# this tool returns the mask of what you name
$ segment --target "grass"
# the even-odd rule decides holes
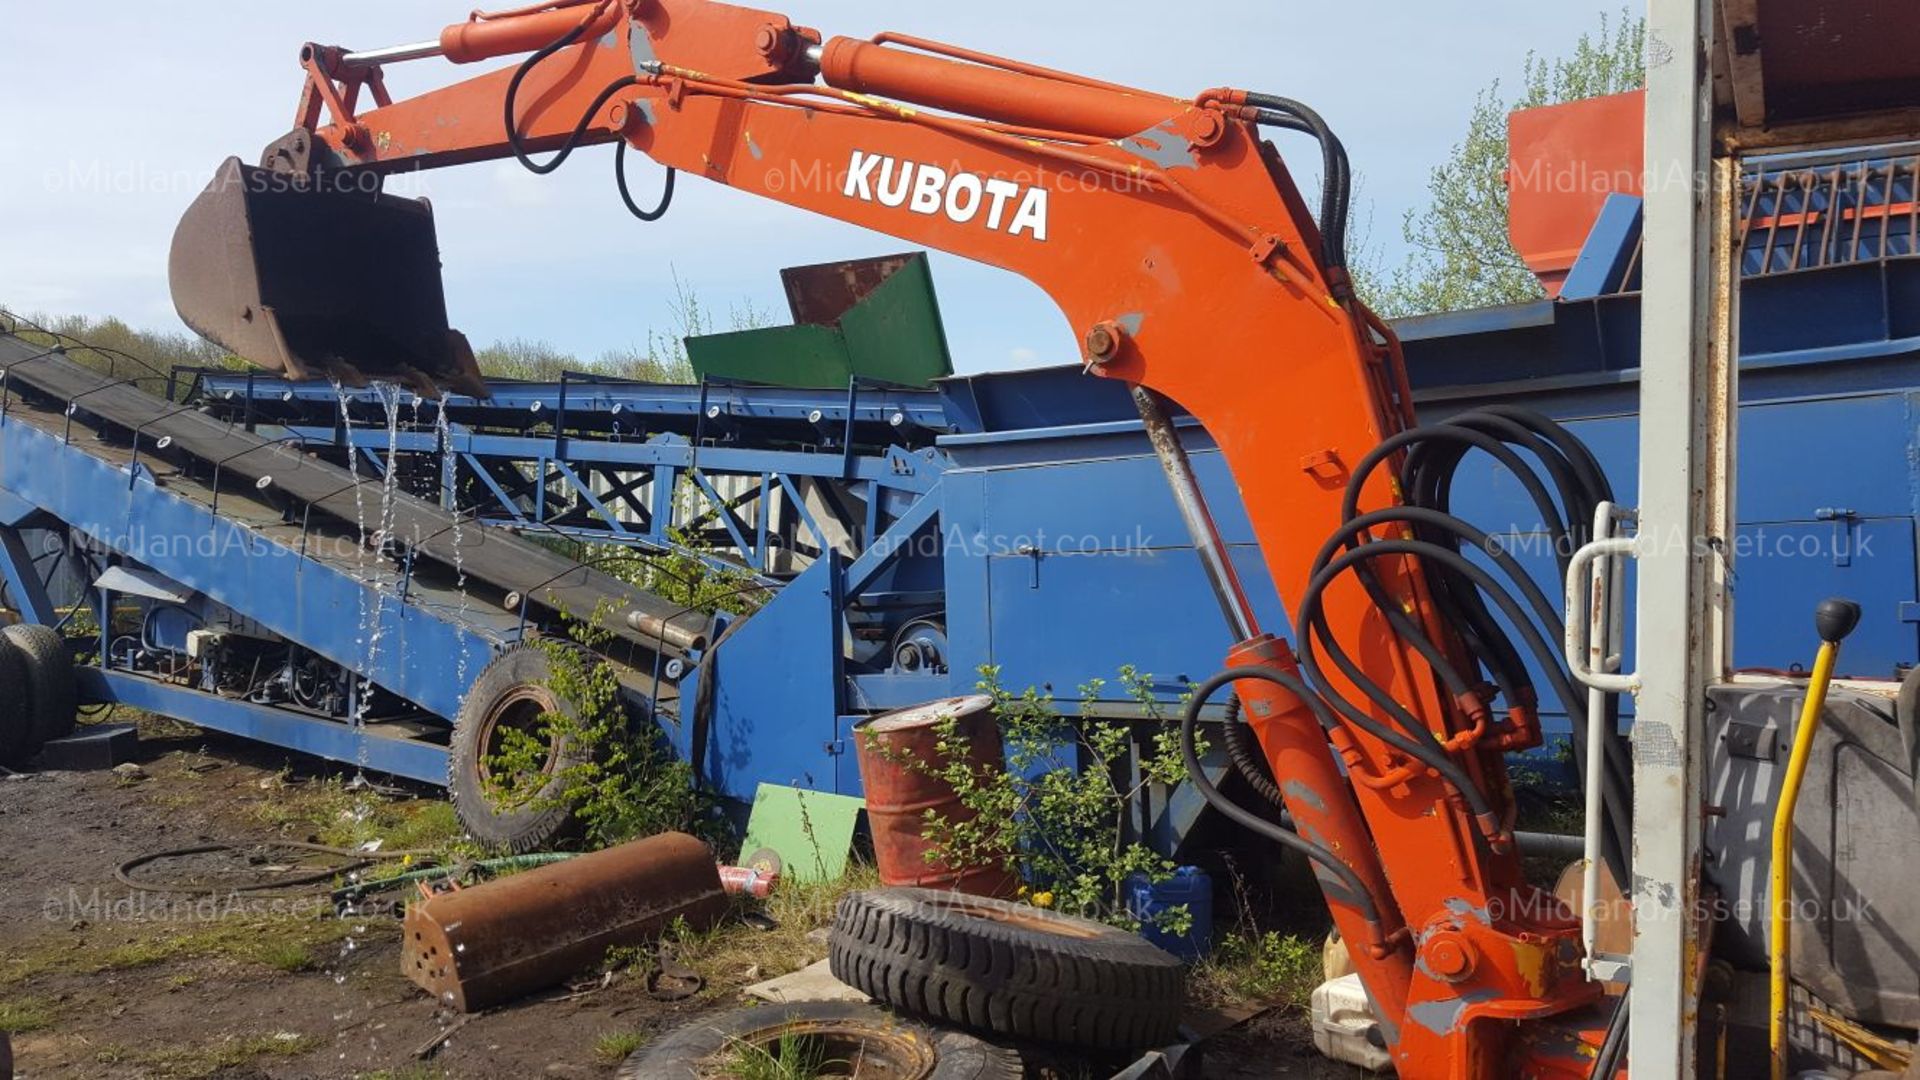
[[[0,961],[0,986],[18,985],[41,975],[55,973],[86,974],[146,967],[168,962],[216,958],[288,973],[310,970],[318,966],[317,958],[357,931],[355,925],[331,918],[286,916],[257,918],[236,916],[197,923],[184,930],[164,931],[116,945],[75,945],[64,943],[34,951],[23,951]],[[367,923],[366,932],[376,933],[376,926],[397,934],[397,927]]]
[[[766,913],[777,925],[771,930],[758,930],[735,919],[724,919],[717,928],[700,933],[679,927],[667,935],[675,959],[706,976],[705,994],[725,994],[759,980],[787,974],[825,957],[825,946],[807,938],[809,932],[830,924],[836,903],[846,892],[878,886],[878,873],[870,866],[850,864],[847,874],[838,881],[803,882],[783,878],[766,901],[734,901]]]
[[[650,1037],[646,1034],[634,1031],[621,1031],[604,1034],[595,1042],[594,1053],[597,1060],[606,1065],[617,1065],[650,1041]]]
[[[255,806],[255,818],[284,835],[310,836],[331,847],[354,848],[378,839],[385,851],[412,850],[448,853],[464,849],[464,834],[450,802],[438,799],[391,800],[369,792],[348,790],[341,780],[332,777],[301,784],[288,784]]]
[[[277,971],[290,974],[312,970],[318,966],[312,950],[307,944],[297,941],[265,941],[251,959]]]
[[[817,1039],[795,1034],[786,1034],[770,1049],[735,1039],[721,1074],[733,1080],[817,1080],[831,1063],[827,1059],[825,1046]]]
[[[143,1066],[158,1076],[183,1080],[200,1080],[231,1069],[239,1069],[263,1058],[300,1056],[319,1048],[322,1042],[315,1037],[289,1032],[226,1038],[193,1046],[172,1046],[148,1049],[134,1049],[117,1045],[104,1048],[95,1055],[100,1064]]]
[[[1323,980],[1322,947],[1311,939],[1272,931],[1235,933],[1221,938],[1211,955],[1193,969],[1189,980],[1190,992],[1195,999],[1212,1005],[1281,1004],[1302,1009],[1307,1006],[1313,989]]]
[[[50,1002],[44,998],[28,997],[0,1001],[0,1032],[16,1034],[40,1030],[52,1026],[55,1010]]]

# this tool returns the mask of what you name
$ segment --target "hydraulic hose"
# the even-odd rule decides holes
[[[1561,656],[1550,644],[1563,638],[1562,615],[1514,557],[1493,544],[1490,536],[1464,521],[1424,507],[1400,506],[1371,512],[1344,523],[1343,532],[1330,538],[1314,562],[1319,571],[1307,592],[1318,600],[1317,583],[1330,582],[1341,564],[1356,565],[1377,545],[1410,544],[1433,548],[1419,554],[1426,566],[1430,557],[1448,575],[1463,578],[1493,599],[1521,635],[1567,706],[1579,732],[1596,720],[1586,716],[1581,699],[1561,666]],[[1517,600],[1482,568],[1470,563],[1458,551],[1420,541],[1376,541],[1354,545],[1355,536],[1377,526],[1399,521],[1446,531],[1477,545],[1513,583],[1532,610],[1532,619],[1526,618]],[[1605,792],[1611,803],[1607,845],[1609,866],[1617,873],[1624,871],[1624,852],[1631,836],[1623,830],[1627,821],[1616,811],[1625,806],[1627,794],[1615,777],[1608,776]],[[1336,641],[1325,638],[1328,655],[1350,678],[1358,670],[1342,660],[1345,654]],[[1341,544],[1349,545],[1345,555],[1332,557]],[[1303,666],[1307,665],[1307,643],[1303,641]]]
[[[1206,803],[1242,826],[1289,849],[1298,851],[1337,878],[1370,927],[1374,940],[1368,944],[1384,948],[1387,936],[1381,918],[1381,907],[1360,874],[1331,851],[1243,807],[1223,795],[1208,778],[1198,756],[1195,737],[1200,711],[1220,689],[1241,680],[1262,680],[1279,686],[1298,696],[1313,711],[1324,729],[1335,722],[1319,699],[1301,680],[1270,668],[1249,666],[1223,670],[1196,687],[1183,714],[1179,743],[1190,782]]]
[[[1617,999],[1602,1042],[1588,1076],[1595,1080],[1611,1080],[1617,1073],[1627,1048],[1630,1016],[1630,986]]]
[[[1222,728],[1223,740],[1229,761],[1240,776],[1263,800],[1278,808],[1284,808],[1284,798],[1271,774],[1271,770],[1257,741],[1249,727],[1241,723],[1241,703],[1236,695],[1229,698]]]
[[[1327,267],[1344,271],[1347,264],[1346,245],[1352,186],[1350,163],[1344,146],[1318,112],[1298,101],[1270,94],[1247,93],[1246,102],[1257,109],[1258,123],[1308,134],[1314,137],[1321,147],[1323,160],[1321,223],[1323,260]]]
[[[1432,508],[1416,505],[1402,505],[1364,514],[1344,522],[1341,532],[1328,539],[1313,563],[1316,572],[1330,561],[1342,546],[1349,550],[1363,546],[1362,536],[1375,526],[1396,522],[1412,524],[1429,533],[1438,532],[1457,542],[1462,539],[1477,546],[1511,579],[1527,600],[1544,627],[1557,639],[1563,635],[1562,617],[1524,568],[1487,534],[1466,521]],[[1515,654],[1497,657],[1489,667],[1500,690],[1511,702],[1522,685],[1531,688],[1530,680]],[[1511,650],[1511,642],[1502,631],[1497,637]],[[1424,542],[1434,542],[1421,535],[1415,536]],[[1396,609],[1401,618],[1408,618]]]
[[[641,208],[632,197],[627,178],[625,165],[628,145],[624,138],[617,142],[615,157],[615,173],[617,190],[627,210],[635,217],[644,222],[655,222],[664,217],[671,205],[674,196],[677,170],[671,166],[667,167],[661,197],[656,207],[650,210]]]
[[[1400,479],[1409,503],[1447,511],[1454,471],[1471,449],[1484,449],[1520,480],[1547,526],[1556,561],[1563,573],[1574,548],[1585,541],[1594,508],[1613,492],[1588,447],[1558,423],[1534,411],[1511,406],[1491,406],[1450,417],[1439,436],[1422,437],[1420,428],[1363,459],[1349,485],[1347,507],[1350,515],[1368,475],[1399,446],[1408,448]],[[1437,610],[1461,629],[1463,642],[1498,680],[1500,665],[1518,662],[1510,640],[1487,609],[1477,588],[1442,567],[1428,567],[1427,579]],[[1609,863],[1617,873],[1625,875],[1626,836],[1630,834],[1630,771],[1624,744],[1617,734],[1617,702],[1609,699],[1606,714],[1594,720],[1606,725],[1607,807],[1610,820]],[[1516,444],[1538,458],[1550,475],[1564,513],[1532,470],[1500,443]],[[1430,525],[1415,525],[1415,538],[1452,545],[1455,539]],[[1542,666],[1555,674],[1562,670],[1560,660],[1541,658]],[[1584,739],[1574,739],[1574,749],[1584,768]],[[1585,715],[1575,699],[1568,716],[1579,720]],[[1391,619],[1398,609],[1382,606],[1382,612]]]
[[[1486,571],[1455,551],[1422,541],[1385,539],[1373,541],[1335,557],[1312,579],[1302,597],[1299,622],[1323,628],[1322,601],[1325,588],[1346,569],[1364,561],[1391,555],[1409,555],[1440,564],[1476,582],[1497,604],[1547,667],[1547,674],[1573,713],[1576,699],[1566,673],[1558,668],[1556,653],[1514,598]],[[1332,706],[1357,725],[1435,771],[1462,795],[1476,814],[1486,820],[1496,819],[1485,795],[1466,776],[1457,764],[1434,744],[1430,732],[1424,744],[1380,724],[1356,706],[1335,695]],[[1350,667],[1343,649],[1329,637],[1324,642],[1329,658],[1355,681],[1365,695],[1386,708],[1410,730],[1420,723],[1375,682]],[[1313,643],[1317,634],[1302,635],[1300,658],[1302,666],[1316,683],[1326,684]]]
[[[610,0],[603,0],[592,8],[584,19],[554,41],[531,54],[515,70],[507,86],[503,104],[503,123],[509,147],[516,160],[528,170],[540,175],[550,174],[561,166],[582,141],[589,126],[616,92],[639,84],[639,78],[629,75],[616,79],[603,89],[583,113],[570,135],[555,155],[544,163],[534,161],[520,135],[516,113],[517,96],[522,83],[529,73],[548,57],[578,42],[600,16]]]

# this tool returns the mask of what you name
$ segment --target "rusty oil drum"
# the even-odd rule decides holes
[[[955,824],[976,816],[962,804],[950,783],[927,772],[940,770],[939,728],[943,720],[953,718],[969,764],[983,776],[1005,771],[1004,750],[990,697],[973,696],[944,699],[874,717],[856,726],[854,737],[879,876],[885,885],[957,890],[978,896],[1010,896],[1017,880],[1003,865],[952,868],[932,858],[924,829],[928,810]]]

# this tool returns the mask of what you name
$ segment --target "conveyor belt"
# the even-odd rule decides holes
[[[379,507],[384,496],[394,534],[420,554],[451,567],[457,560],[465,574],[546,608],[582,616],[605,610],[608,629],[629,641],[675,654],[703,647],[710,620],[529,541],[500,532],[468,528],[457,554],[454,548],[455,516],[434,504],[401,492],[385,492],[379,480],[360,477],[304,453],[292,442],[271,440],[143,391],[127,380],[113,380],[14,335],[0,335],[0,374],[8,391],[36,393],[138,434],[143,455],[184,455],[219,468],[222,486],[251,486],[267,480],[273,489],[350,524],[359,521],[364,507]]]
[[[722,385],[676,385],[575,380],[564,383],[493,382],[491,398],[481,401],[454,394],[444,400],[450,422],[480,429],[520,431],[563,423],[568,431],[615,433],[628,439],[672,432],[689,438],[740,439],[762,446],[844,440],[850,435],[855,446],[923,445],[953,429],[938,391],[891,387],[860,387],[858,392]],[[259,423],[331,423],[341,411],[338,393],[330,384],[242,372],[182,369],[175,374],[194,402],[224,419],[248,418]],[[380,419],[386,402],[373,390],[350,390],[349,399],[354,415]],[[431,423],[440,403],[403,392],[404,407],[417,423]]]

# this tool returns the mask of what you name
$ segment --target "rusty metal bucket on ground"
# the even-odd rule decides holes
[[[442,389],[483,397],[488,393],[467,341],[448,325],[433,214],[427,202],[379,193],[370,174],[328,173],[310,177],[249,166],[229,157],[175,229],[169,260],[170,287],[177,311],[190,328],[255,365],[296,378],[330,377],[355,386],[376,379],[405,383],[432,397]]]
[[[403,924],[403,974],[448,1006],[471,1013],[556,983],[601,962],[610,947],[637,945],[655,938],[678,918],[700,931],[713,925],[728,908],[714,857],[707,845],[688,834],[665,833],[473,887],[442,894],[409,906]]]
[[[953,825],[971,820],[977,815],[963,804],[950,784],[937,774],[947,764],[939,748],[943,723],[951,718],[958,741],[966,747],[965,762],[974,774],[984,778],[1005,772],[1004,748],[990,697],[976,696],[945,699],[877,716],[855,727],[855,743],[879,874],[884,885],[952,889],[976,895],[1004,897],[1011,895],[1018,881],[1002,863],[954,868],[939,860],[925,833],[928,810]]]

